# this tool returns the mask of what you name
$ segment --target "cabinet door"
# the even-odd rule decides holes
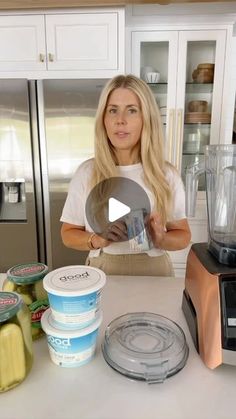
[[[91,70],[105,70],[109,69],[113,70],[118,68],[118,13],[114,12],[102,13],[85,13],[61,15],[50,15],[46,16],[46,29],[48,60],[48,70],[85,70],[89,72]]]
[[[1,71],[11,71],[40,70],[46,69],[45,56],[46,47],[45,47],[44,24],[44,17],[40,15],[35,16],[31,15],[25,16],[0,16],[0,67]]]
[[[177,168],[181,173],[184,181],[186,166],[203,158],[204,145],[220,142],[220,130],[222,114],[221,110],[224,87],[224,59],[226,47],[226,30],[200,30],[188,31],[132,31],[131,37],[132,47],[131,71],[149,83],[159,105],[164,127],[166,131],[166,156]],[[191,222],[192,238],[193,242],[207,241],[207,231],[206,214],[198,210],[203,207],[206,211],[205,198],[205,192],[198,195],[198,202],[196,218],[196,225]],[[176,272],[184,272],[187,254],[186,250],[170,253]],[[160,71],[160,80],[156,83],[150,83],[145,74],[150,71]],[[203,175],[199,182],[199,189],[204,190],[206,186]],[[193,73],[199,65],[203,69],[197,79]]]
[[[173,161],[172,150],[173,150],[174,132],[173,130],[175,117],[176,97],[177,62],[178,38],[178,31],[133,31],[131,40],[132,44],[132,50],[131,69],[132,73],[142,78],[148,83],[154,94],[157,102],[159,106],[165,135],[165,146],[167,159]],[[148,76],[149,71],[158,71],[160,74],[160,78],[157,83],[152,83]]]
[[[175,133],[176,131],[175,152],[175,157],[174,162],[177,168],[182,171],[182,177],[185,178],[185,170],[187,166],[198,162],[203,158],[205,145],[220,143],[221,112],[223,96],[224,78],[224,60],[226,44],[226,30],[202,30],[200,31],[181,31],[179,35],[178,71],[177,88],[176,118]],[[199,190],[205,190],[205,180],[203,175],[199,182]]]

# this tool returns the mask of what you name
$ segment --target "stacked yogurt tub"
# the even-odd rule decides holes
[[[48,294],[50,308],[46,310],[41,319],[42,327],[47,336],[50,357],[55,364],[65,367],[77,367],[90,361],[95,353],[98,331],[102,321],[102,313],[100,307],[100,303],[101,291],[106,282],[106,277],[104,272],[99,269],[80,265],[62,267],[52,271],[45,276],[43,280],[43,285]]]

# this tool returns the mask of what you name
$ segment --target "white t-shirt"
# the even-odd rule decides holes
[[[86,201],[90,191],[89,182],[91,178],[93,166],[93,159],[89,159],[81,164],[76,171],[70,183],[68,193],[60,221],[67,223],[85,227],[85,231],[93,231],[88,222],[85,211]],[[173,209],[172,220],[177,220],[186,218],[185,209],[185,193],[183,183],[181,178],[176,171],[168,167],[166,173],[166,177],[170,186],[173,196]],[[147,187],[144,182],[143,170],[142,163],[126,166],[118,166],[118,175],[132,180],[139,184],[146,192],[150,200],[151,212],[154,211],[154,198],[152,193]],[[129,241],[123,241],[125,242],[114,243],[102,249],[104,253],[117,254],[138,253],[130,249]],[[144,252],[151,256],[157,256],[162,255],[164,251],[153,247],[149,250]],[[97,257],[100,253],[100,249],[95,250],[91,250],[89,254],[90,257]]]

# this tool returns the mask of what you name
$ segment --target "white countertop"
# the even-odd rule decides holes
[[[95,358],[89,364],[76,368],[70,369],[55,366],[50,359],[45,336],[33,344],[35,356],[33,368],[25,381],[15,388],[0,395],[0,418],[5,419],[228,419],[235,416],[235,397],[236,367],[223,365],[214,370],[210,370],[204,365],[194,347],[181,307],[184,282],[180,279],[145,277],[122,277],[115,276],[107,278],[107,282],[102,294],[103,323],[100,330],[100,337]],[[101,342],[105,328],[109,322],[119,315],[134,311],[148,311],[163,315],[177,322],[185,332],[190,351],[189,358],[185,367],[177,374],[167,379],[164,383],[148,385],[144,382],[131,380],[118,373],[108,366],[104,360],[101,351]]]

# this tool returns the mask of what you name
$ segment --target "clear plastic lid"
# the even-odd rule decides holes
[[[135,379],[143,380],[149,383],[163,382],[166,378],[175,374],[183,368],[187,362],[189,350],[183,330],[174,322],[167,318],[157,314],[145,312],[136,312],[123,315],[114,320],[107,326],[102,347],[103,355],[107,363],[117,371],[126,376]]]

